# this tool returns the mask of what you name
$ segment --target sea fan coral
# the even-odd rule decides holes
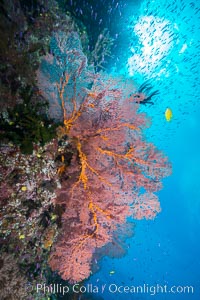
[[[114,232],[117,230],[118,224],[125,224],[128,215],[137,218],[153,218],[160,210],[158,199],[156,195],[152,193],[162,188],[161,179],[170,174],[170,166],[166,157],[151,144],[146,142],[143,135],[143,130],[148,123],[146,116],[138,112],[139,104],[133,103],[126,93],[125,85],[115,78],[101,74],[96,74],[89,70],[87,60],[82,51],[77,35],[73,33],[65,37],[61,32],[53,37],[53,54],[44,57],[41,68],[38,72],[39,85],[43,94],[57,110],[50,109],[51,114],[60,112],[54,116],[63,120],[62,133],[67,136],[73,146],[74,152],[69,166],[58,170],[60,174],[65,173],[65,180],[63,180],[61,189],[57,193],[57,203],[65,207],[62,223],[62,233],[59,237],[48,262],[53,270],[58,270],[63,279],[67,279],[71,282],[78,282],[86,278],[90,275],[92,259],[96,249],[100,248],[112,241]],[[64,154],[62,158],[63,164],[65,160]]]

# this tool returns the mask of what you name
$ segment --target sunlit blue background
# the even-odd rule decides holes
[[[106,300],[119,299],[129,300],[134,299],[146,300],[153,299],[160,300],[171,299],[200,300],[200,261],[199,257],[200,251],[200,3],[187,0],[179,0],[175,1],[167,0],[141,1],[127,1],[119,2],[121,17],[115,27],[120,32],[119,39],[120,46],[116,51],[116,64],[109,67],[111,72],[119,72],[134,78],[140,84],[145,80],[150,79],[155,90],[159,90],[159,95],[154,98],[154,105],[143,108],[152,119],[152,126],[146,133],[148,139],[156,144],[158,148],[164,151],[168,156],[173,166],[173,172],[172,176],[164,180],[164,188],[159,193],[162,211],[154,221],[136,221],[135,236],[127,241],[128,247],[128,254],[120,259],[103,258],[101,265],[101,270],[92,276],[88,282],[100,287],[104,284],[114,284],[126,286],[147,284],[152,285],[160,284],[161,285],[194,286],[194,294],[158,294],[154,296],[147,294],[113,294],[109,293],[97,294]],[[164,113],[168,107],[173,111],[173,117],[170,123],[165,120]]]

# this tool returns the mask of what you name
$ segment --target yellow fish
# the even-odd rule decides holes
[[[110,271],[109,274],[112,275],[116,272],[114,271]]]
[[[171,121],[173,114],[172,115],[172,110],[169,108],[167,108],[165,112],[165,117],[168,122]]]

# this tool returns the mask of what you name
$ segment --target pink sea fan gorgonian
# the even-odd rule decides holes
[[[73,282],[78,282],[87,278],[90,274],[92,260],[96,250],[111,242],[114,234],[119,224],[126,224],[128,215],[136,219],[147,218],[153,218],[160,211],[160,207],[157,196],[152,193],[162,188],[161,179],[170,174],[170,166],[167,158],[150,143],[145,140],[143,130],[149,123],[146,116],[138,111],[139,104],[132,101],[127,92],[125,82],[113,77],[102,74],[88,73],[89,68],[85,57],[77,40],[78,36],[73,34],[69,35],[62,41],[63,35],[54,36],[54,55],[52,59],[45,57],[41,68],[38,72],[38,78],[45,81],[38,83],[43,94],[58,107],[60,120],[63,124],[61,132],[66,135],[74,150],[70,166],[57,170],[61,174],[66,172],[61,189],[57,191],[57,204],[64,206],[65,211],[62,217],[62,231],[52,250],[49,262],[52,270],[57,270],[63,279]],[[46,91],[53,86],[55,91],[49,95]],[[55,68],[57,72],[57,76],[51,72],[47,74],[47,70],[51,70]],[[65,161],[65,157],[63,152],[63,164]]]

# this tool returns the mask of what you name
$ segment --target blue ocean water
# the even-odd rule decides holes
[[[128,3],[122,10],[122,18],[116,26],[123,28],[124,40],[122,38],[118,55],[124,62],[117,71],[134,78],[140,83],[150,79],[155,90],[159,90],[159,94],[154,99],[154,105],[141,108],[152,118],[152,127],[145,132],[148,140],[154,142],[156,146],[167,154],[172,164],[173,172],[171,176],[164,180],[163,190],[158,193],[163,211],[152,221],[136,221],[135,235],[127,241],[128,247],[128,253],[120,259],[103,258],[100,271],[92,276],[86,284],[91,284],[98,287],[100,291],[95,295],[102,299],[107,300],[117,299],[122,300],[147,300],[151,299],[162,300],[174,299],[179,300],[200,299],[200,195],[200,72],[200,3],[184,0],[171,1],[167,0],[145,0],[140,2]],[[143,292],[136,293],[124,292],[125,286],[143,286]],[[171,108],[173,115],[172,120],[168,123],[164,116],[165,108]],[[177,286],[176,294],[169,290],[173,286]],[[189,291],[183,291],[185,286],[192,287]],[[161,289],[166,285],[167,292]],[[101,293],[104,284],[106,289]]]

